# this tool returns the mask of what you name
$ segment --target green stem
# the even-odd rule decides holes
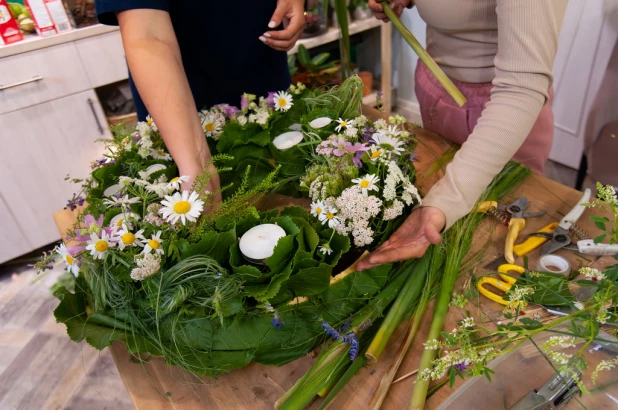
[[[450,79],[429,55],[410,31],[405,27],[401,21],[395,14],[386,1],[379,4],[381,4],[386,15],[418,56],[453,99],[461,108],[467,101],[465,97]]]

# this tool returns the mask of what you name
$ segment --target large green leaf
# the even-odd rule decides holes
[[[201,240],[194,244],[190,244],[185,240],[180,240],[178,246],[182,260],[191,256],[200,255],[208,256],[215,260],[222,265],[229,261],[230,249],[236,242],[236,233],[234,229],[228,231],[219,233],[214,231],[208,231],[203,235]]]
[[[223,133],[220,138],[217,147],[218,152],[228,154],[232,148],[243,145],[252,144],[263,147],[267,145],[270,141],[270,136],[269,131],[264,129],[259,124],[249,124],[244,128],[235,122],[226,124],[223,128]]]
[[[295,296],[311,296],[319,294],[327,290],[331,279],[332,267],[323,263],[316,267],[303,269],[293,276],[286,282],[285,286],[292,291]]]

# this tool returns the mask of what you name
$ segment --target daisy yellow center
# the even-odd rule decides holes
[[[359,185],[360,185],[361,188],[365,188],[369,187],[370,183],[370,181],[368,180],[362,180]]]
[[[170,183],[171,181],[171,183],[175,182],[179,180],[179,177],[173,177],[175,178],[171,179]]]
[[[326,214],[326,218],[330,220],[332,220],[334,218],[334,214],[330,212],[327,212]]]
[[[65,258],[66,262],[68,265],[72,265],[74,261],[73,257],[69,255],[66,255]]]
[[[287,105],[287,100],[285,98],[281,97],[282,98],[279,98],[278,102],[279,106],[283,107]]]
[[[315,210],[317,214],[321,214],[323,210],[321,209],[323,208],[317,207]]]
[[[215,124],[213,123],[207,123],[205,127],[206,131],[211,132],[215,130]]]
[[[347,122],[345,121],[344,121],[340,123],[340,126],[344,127],[347,126]]]
[[[371,154],[371,158],[374,159],[381,155],[382,154],[382,150],[377,150]]]
[[[107,242],[103,240],[98,240],[95,245],[95,249],[99,252],[104,252],[108,249],[108,245],[109,246]]]
[[[155,239],[151,239],[148,243],[149,247],[153,249],[158,249],[160,247],[160,243],[159,241]]]
[[[121,227],[124,221],[125,220],[121,218],[121,220],[120,218],[116,224],[116,226],[120,227],[120,225]]]
[[[187,201],[182,200],[176,203],[173,208],[174,210],[177,214],[185,214],[189,212],[191,208],[191,204]]]
[[[153,122],[153,121],[152,119],[148,119],[147,122],[148,126],[151,126]]]
[[[165,156],[165,152],[163,150],[159,150],[158,152],[159,156]]]
[[[123,242],[123,243],[128,245],[133,243],[135,240],[135,235],[129,232],[123,234],[121,238]]]

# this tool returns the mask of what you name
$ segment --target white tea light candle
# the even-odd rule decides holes
[[[303,140],[303,136],[302,132],[296,131],[291,131],[282,134],[276,137],[273,141],[273,145],[280,150],[285,150],[290,148],[298,144]]]
[[[310,126],[315,129],[320,129],[328,125],[332,122],[332,119],[327,117],[320,117],[315,119],[310,122],[309,123]]]
[[[253,227],[249,230],[240,238],[239,245],[241,253],[248,259],[255,261],[261,261],[273,255],[275,247],[279,239],[286,236],[286,231],[276,224],[264,224]]]

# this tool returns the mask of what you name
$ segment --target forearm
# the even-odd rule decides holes
[[[194,177],[202,171],[210,155],[201,126],[192,94],[185,74],[177,44],[168,40],[159,39],[156,35],[136,36],[129,32],[134,28],[130,25],[126,26],[122,24],[122,19],[120,19],[124,46],[129,67],[138,90],[150,114],[153,118],[171,155],[183,174]]]

